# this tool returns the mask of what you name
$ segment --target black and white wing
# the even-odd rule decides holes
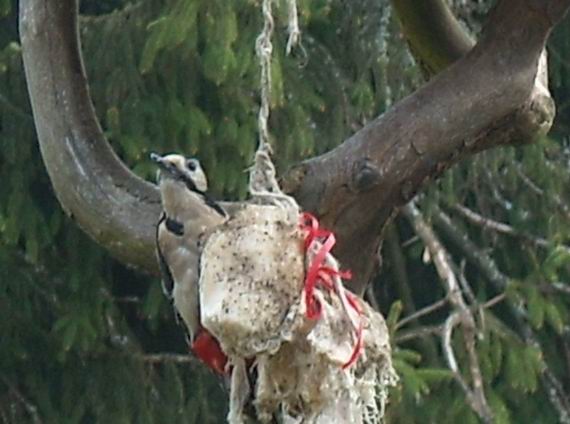
[[[172,300],[173,296],[174,284],[174,280],[170,269],[166,261],[163,253],[160,246],[159,234],[161,225],[166,225],[166,214],[162,213],[156,228],[156,249],[157,255],[161,276],[162,286],[163,292],[168,299]]]

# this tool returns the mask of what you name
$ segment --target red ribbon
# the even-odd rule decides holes
[[[352,278],[350,271],[340,271],[324,265],[325,258],[335,245],[336,241],[334,234],[327,230],[319,228],[318,220],[312,215],[308,213],[303,213],[301,227],[306,233],[304,241],[304,248],[306,252],[314,241],[321,241],[321,246],[314,256],[306,275],[305,281],[304,294],[307,310],[306,314],[309,319],[320,319],[322,312],[322,306],[314,294],[316,287],[322,287],[333,292],[337,291],[333,281],[334,276],[344,279]],[[192,344],[191,349],[199,359],[219,374],[225,374],[227,371],[226,367],[228,359],[222,350],[219,343],[207,330],[201,329]],[[357,297],[345,290],[345,295],[349,306],[356,312],[359,318],[358,328],[354,329],[356,341],[351,356],[341,368],[346,369],[356,362],[363,349],[363,330],[362,309]]]
[[[307,311],[306,314],[308,319],[319,319],[322,313],[322,306],[314,294],[316,287],[323,287],[330,291],[336,292],[336,288],[333,282],[333,278],[338,276],[343,279],[350,279],[352,276],[350,271],[340,271],[324,265],[324,261],[328,253],[330,253],[336,242],[334,234],[326,229],[319,228],[318,220],[311,213],[304,212],[301,218],[301,227],[306,233],[304,241],[304,248],[307,252],[314,241],[321,241],[321,246],[314,256],[306,274],[304,290],[304,296]],[[344,292],[349,306],[356,311],[359,317],[359,322],[355,337],[356,342],[349,360],[341,367],[345,370],[356,362],[362,351],[363,345],[363,330],[362,309],[356,297],[352,293]]]

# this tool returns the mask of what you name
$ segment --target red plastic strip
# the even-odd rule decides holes
[[[307,252],[314,240],[321,239],[321,246],[314,256],[310,264],[305,279],[304,296],[307,311],[306,314],[309,319],[319,319],[322,313],[322,308],[318,300],[314,297],[314,292],[317,287],[321,286],[330,291],[336,292],[336,288],[333,282],[333,278],[337,276],[343,279],[350,279],[352,276],[350,271],[340,271],[324,265],[324,261],[327,255],[332,249],[337,240],[332,232],[319,228],[318,220],[312,215],[308,213],[303,213],[302,216],[301,228],[306,232],[304,243],[304,248]],[[363,328],[362,309],[356,297],[350,293],[345,292],[349,306],[355,310],[359,317],[359,324],[355,334],[356,341],[351,356],[341,368],[346,369],[355,363],[362,352],[363,346]]]

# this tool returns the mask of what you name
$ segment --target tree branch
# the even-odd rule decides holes
[[[293,194],[304,208],[317,214],[325,226],[335,231],[339,241],[335,253],[345,267],[352,269],[354,277],[351,288],[361,294],[377,267],[377,253],[383,230],[398,206],[405,204],[426,182],[463,157],[494,146],[530,141],[549,129],[554,115],[554,107],[546,86],[546,60],[539,62],[546,40],[553,26],[570,5],[570,0],[502,0],[495,9],[478,44],[468,53],[418,91],[372,122],[331,152],[303,163],[292,169],[282,182],[286,191]],[[103,136],[93,111],[79,49],[76,0],[22,0],[20,4],[20,30],[26,76],[42,155],[57,196],[63,207],[91,237],[126,264],[153,272],[157,270],[154,254],[154,227],[160,207],[156,188],[133,175],[118,159]],[[442,7],[444,2],[431,0],[430,20],[453,19]],[[458,47],[443,49],[458,55],[467,43],[456,43]],[[440,29],[441,34],[458,33]],[[401,1],[402,7],[411,3]]]
[[[456,379],[462,388],[473,411],[486,423],[493,422],[493,414],[489,406],[484,392],[483,381],[476,348],[476,323],[472,312],[467,306],[465,302],[448,254],[430,226],[425,221],[419,210],[413,201],[404,206],[402,211],[426,246],[430,253],[439,276],[443,283],[447,293],[447,298],[455,311],[449,316],[444,325],[442,340],[443,348],[449,367],[454,374]],[[451,338],[454,326],[461,325],[465,348],[468,354],[470,371],[472,383],[472,388],[467,384],[458,367],[451,344]]]
[[[499,145],[529,142],[549,129],[554,115],[554,106],[546,87],[546,59],[542,53],[552,22],[545,17],[550,6],[570,5],[569,0],[547,1],[538,11],[536,5],[523,0],[504,0],[495,8],[480,42],[466,55],[419,90],[370,123],[345,142],[327,154],[304,162],[292,169],[286,178],[284,186],[307,209],[317,214],[326,226],[335,230],[339,241],[335,253],[347,267],[352,269],[355,276],[352,287],[357,293],[362,291],[376,267],[373,253],[377,251],[383,228],[394,214],[395,208],[406,203],[431,179],[465,156]]]
[[[476,44],[461,26],[444,0],[425,0],[421,1],[411,0],[390,0],[400,22],[403,33],[408,42],[409,48],[414,56],[421,64],[423,69],[430,75],[434,75],[461,58]]]
[[[441,337],[443,330],[443,325],[434,325],[430,326],[422,326],[413,328],[409,330],[405,330],[397,332],[394,337],[394,344],[399,344],[418,338],[426,338],[431,337],[435,335]]]
[[[522,182],[533,192],[540,197],[544,197],[546,194],[543,189],[537,186],[523,171],[520,165],[516,167],[517,173],[521,179]],[[562,200],[560,196],[555,193],[548,193],[548,197],[555,203],[560,212],[565,218],[570,220],[570,209],[566,203]]]
[[[41,418],[38,411],[38,407],[34,404],[21,393],[17,386],[10,381],[4,376],[0,377],[4,383],[15,397],[23,406],[26,411],[30,416],[34,424],[41,424],[44,422]]]
[[[57,197],[67,214],[73,218],[82,229],[119,259],[127,264],[153,272],[156,268],[153,248],[154,226],[160,211],[160,202],[158,192],[154,186],[137,177],[121,162],[105,139],[94,112],[81,56],[77,27],[77,4],[75,0],[48,1],[36,0],[21,0],[20,5],[20,32],[26,76],[41,152]]]
[[[155,364],[167,363],[184,364],[189,364],[195,366],[199,366],[201,363],[197,358],[192,355],[185,354],[163,353],[155,353],[153,354],[128,354],[127,356],[134,359],[139,360],[146,363]]]
[[[486,229],[526,241],[538,248],[551,248],[552,243],[543,238],[524,233],[517,230],[511,226],[481,215],[470,209],[460,204],[454,204],[449,207],[455,211],[465,218],[465,219],[474,224]],[[568,246],[562,245],[563,249],[568,250]]]
[[[493,260],[476,246],[451,220],[446,214],[436,208],[434,216],[434,223],[443,232],[474,266],[478,267],[481,272],[497,290],[505,291],[509,283],[509,278],[500,272]],[[548,363],[544,359],[544,370],[540,375],[541,381],[545,388],[546,393],[551,403],[558,413],[560,422],[570,424],[570,402],[563,386],[550,369]],[[521,306],[510,301],[508,305],[519,330],[522,334],[525,342],[543,351],[537,336],[528,323],[526,311]]]
[[[416,338],[426,338],[434,335],[442,337],[445,323],[444,324],[432,326],[420,326],[412,328],[409,330],[398,330],[394,337],[394,343],[397,345]],[[505,300],[506,296],[503,292],[481,305],[473,306],[470,309],[474,311],[478,309],[481,310],[488,309]],[[447,298],[443,299],[447,302]],[[399,325],[400,328],[402,325]]]
[[[405,317],[396,323],[395,328],[397,330],[400,328],[413,321],[417,321],[418,319],[435,311],[447,305],[449,300],[447,296],[431,304]]]

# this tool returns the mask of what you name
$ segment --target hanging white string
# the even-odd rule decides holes
[[[254,165],[251,170],[250,179],[250,191],[253,196],[279,192],[279,189],[275,176],[275,169],[269,157],[271,150],[269,138],[268,122],[270,109],[271,83],[271,59],[273,48],[271,38],[273,33],[274,25],[272,13],[272,0],[263,0],[262,7],[262,13],[264,21],[264,26],[262,31],[256,41],[256,53],[260,61],[261,73],[260,81],[261,101],[258,117],[259,144],[255,157]]]
[[[260,78],[261,102],[258,117],[259,144],[255,155],[254,164],[250,171],[249,191],[253,198],[262,199],[270,199],[274,201],[284,201],[289,204],[294,204],[297,209],[296,202],[289,196],[283,194],[278,185],[275,168],[270,156],[272,152],[270,142],[270,136],[268,126],[270,112],[271,90],[271,60],[273,49],[272,39],[274,24],[272,9],[273,0],[262,0],[262,12],[264,23],[263,29],[256,41],[256,53],[260,62],[261,73]],[[288,0],[289,12],[289,37],[287,45],[287,53],[299,41],[300,33],[298,26],[296,0]]]
[[[299,29],[298,20],[298,16],[297,5],[296,0],[288,0],[288,28],[289,36],[286,49],[286,54],[289,55],[293,47],[299,43],[301,34]]]

